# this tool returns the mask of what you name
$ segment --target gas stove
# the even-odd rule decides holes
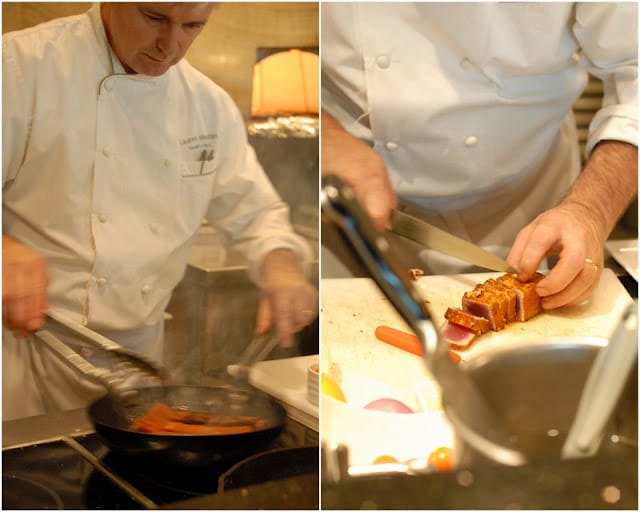
[[[229,493],[241,487],[247,488],[267,482],[277,484],[300,475],[318,475],[318,445],[304,443],[315,433],[306,431],[307,438],[300,436],[300,425],[287,422],[284,430],[268,449],[243,460],[231,461],[225,465],[194,469],[170,467],[160,467],[131,462],[111,452],[84,421],[82,412],[74,411],[66,415],[64,413],[4,423],[2,464],[3,480],[3,509],[109,509],[118,510],[172,508],[173,504],[187,503],[192,499]],[[304,497],[304,503],[277,504],[272,508],[309,508],[318,509],[317,492],[310,488],[311,496]],[[267,503],[257,504],[256,508],[270,508]],[[41,433],[37,436],[29,436],[28,431]],[[29,441],[20,440],[21,437],[32,437]]]

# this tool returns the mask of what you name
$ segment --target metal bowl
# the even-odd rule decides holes
[[[507,430],[512,435],[515,447],[523,452],[529,460],[559,458],[562,447],[575,416],[580,398],[591,366],[600,348],[606,344],[606,340],[595,338],[533,338],[514,345],[503,345],[485,351],[464,363],[463,367],[472,377]],[[604,455],[627,454],[631,450],[637,453],[637,420],[638,416],[637,361],[627,381],[623,392],[605,428],[605,434],[598,453]],[[485,459],[469,446],[465,446],[460,465],[471,465]]]

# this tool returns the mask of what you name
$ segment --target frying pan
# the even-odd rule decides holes
[[[282,430],[286,415],[284,408],[265,393],[251,387],[221,384],[217,386],[156,386],[137,389],[135,395],[128,398],[111,394],[107,394],[90,405],[88,413],[98,435],[107,446],[118,455],[145,465],[176,466],[195,468],[231,464],[252,454],[266,449]],[[146,413],[154,402],[161,402],[174,408],[219,415],[248,415],[260,417],[267,421],[267,428],[253,432],[219,435],[163,435],[133,431],[130,427],[132,421]]]
[[[168,465],[190,467],[229,465],[269,446],[282,430],[286,416],[284,408],[268,395],[254,388],[239,378],[214,386],[157,385],[165,372],[141,357],[124,349],[117,344],[58,313],[49,312],[49,321],[61,325],[95,347],[108,352],[117,358],[120,370],[116,372],[95,366],[47,330],[39,330],[34,335],[58,357],[76,371],[106,387],[108,393],[90,405],[88,414],[100,438],[116,455],[126,457],[127,461],[144,463],[146,468],[152,468],[151,464],[163,467]],[[133,421],[144,415],[156,401],[177,409],[223,416],[254,416],[266,421],[266,428],[252,432],[218,435],[166,435],[138,432],[130,428]],[[131,375],[157,384],[133,387],[128,384]]]

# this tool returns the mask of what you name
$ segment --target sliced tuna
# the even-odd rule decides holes
[[[506,317],[507,323],[517,320],[517,294],[515,290],[509,287],[504,283],[494,279],[488,279],[483,285],[490,287],[500,293],[504,294],[506,298],[506,308],[507,306]]]
[[[445,318],[451,323],[465,327],[473,331],[477,335],[481,335],[489,331],[491,327],[488,319],[484,317],[474,315],[460,309],[454,308],[448,308],[445,314]]]
[[[489,322],[492,330],[497,331],[503,329],[507,322],[507,300],[503,295],[481,284],[476,286],[473,290],[465,293],[462,299],[462,309],[470,314],[486,318]]]
[[[455,349],[460,349],[468,347],[476,338],[476,334],[471,330],[465,327],[446,321],[441,330],[441,333],[445,341],[446,341]]]
[[[522,282],[518,280],[516,274],[508,274],[498,277],[498,281],[511,288],[516,292],[516,300],[517,319],[520,321],[526,321],[536,315],[542,310],[540,298],[536,291],[537,282],[545,276],[539,273],[534,276],[534,281]]]

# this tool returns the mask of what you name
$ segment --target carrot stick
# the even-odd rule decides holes
[[[386,326],[378,326],[375,330],[375,335],[378,339],[391,345],[419,356],[423,356],[423,349],[419,340],[415,335]],[[453,351],[449,350],[449,354],[454,361],[455,362],[459,362],[461,358],[459,354]]]
[[[414,335],[386,326],[378,326],[375,330],[375,336],[380,340],[401,349],[416,355],[422,356],[423,352],[422,346],[418,338]]]

